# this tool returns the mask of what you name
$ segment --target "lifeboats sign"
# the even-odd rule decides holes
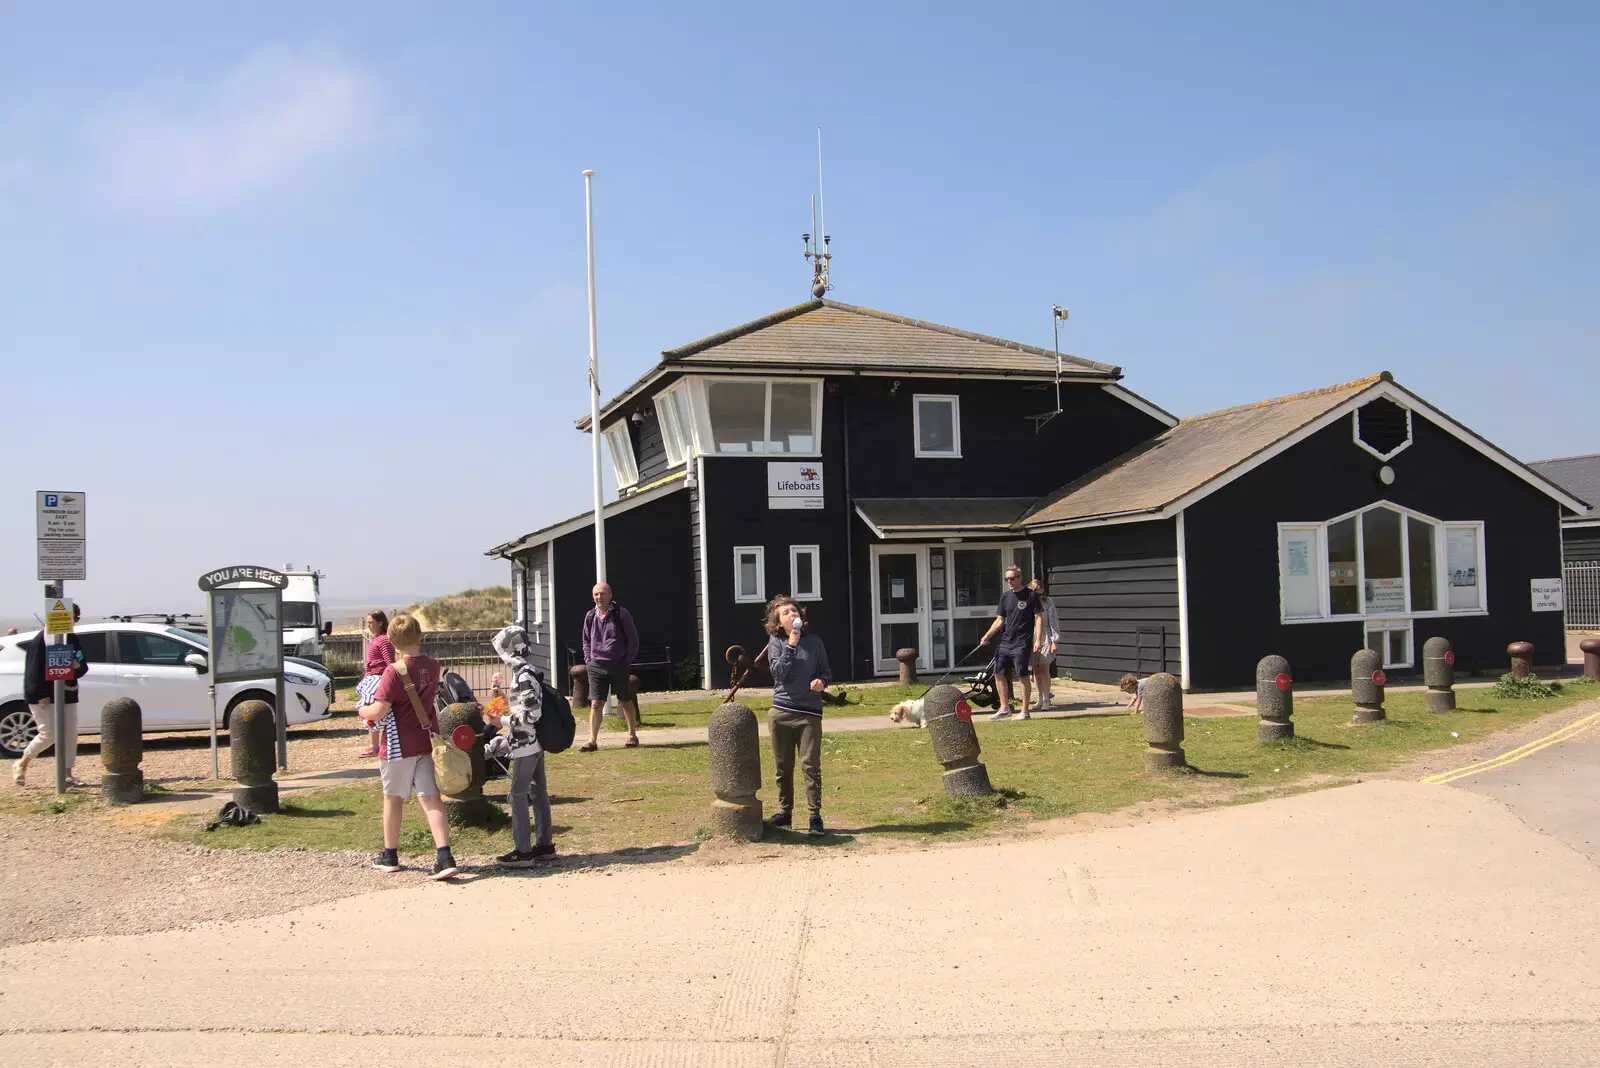
[[[818,462],[768,462],[769,495],[769,509],[794,509],[819,510],[824,507],[824,489],[822,464]]]

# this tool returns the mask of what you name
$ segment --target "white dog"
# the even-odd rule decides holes
[[[909,720],[914,727],[921,728],[925,726],[923,699],[919,698],[900,702],[893,707],[889,715],[890,720],[897,723]]]

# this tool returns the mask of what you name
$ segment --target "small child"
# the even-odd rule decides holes
[[[439,728],[432,715],[442,670],[437,660],[420,654],[422,629],[410,615],[399,614],[388,624],[388,636],[398,654],[394,663],[384,670],[372,702],[357,713],[378,724],[385,740],[379,756],[383,798],[382,828],[384,846],[371,865],[387,873],[402,870],[397,851],[405,800],[415,792],[437,847],[431,880],[449,879],[459,872],[451,850],[445,809],[434,775],[431,738]]]
[[[513,850],[496,858],[496,865],[511,868],[527,867],[538,861],[555,859],[551,810],[545,771],[545,756],[535,732],[542,713],[542,681],[529,659],[532,649],[526,631],[514,624],[501,630],[492,641],[497,654],[512,672],[512,688],[506,701],[494,700],[484,710],[485,718],[504,730],[511,763],[508,792],[512,814]],[[501,676],[495,675],[491,687],[496,699],[502,696]],[[530,836],[530,806],[533,816],[534,836]],[[501,704],[506,708],[503,715],[497,713]]]
[[[367,645],[365,656],[364,674],[357,687],[357,704],[360,708],[371,704],[385,670],[395,659],[394,647],[387,635],[389,621],[386,612],[374,609],[367,617],[366,626],[373,638]],[[360,752],[361,756],[374,757],[379,755],[380,734],[375,724],[368,721],[368,746]]]
[[[1132,695],[1128,705],[1129,714],[1138,714],[1141,710],[1143,691],[1148,678],[1140,679],[1132,673],[1126,673],[1119,681],[1119,689],[1124,693]]]

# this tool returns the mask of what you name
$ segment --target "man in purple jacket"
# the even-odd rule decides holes
[[[639,643],[634,621],[627,608],[614,604],[611,587],[606,582],[594,585],[592,593],[595,606],[585,617],[582,635],[582,649],[587,671],[591,701],[590,736],[588,743],[579,747],[582,752],[596,752],[607,696],[615,693],[626,722],[628,733],[625,747],[637,747],[639,743],[637,732],[638,712],[630,677],[631,665],[637,655]]]

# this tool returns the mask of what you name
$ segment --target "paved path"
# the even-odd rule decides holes
[[[126,1065],[480,1063],[484,1065],[774,1066],[1023,1065],[1600,1065],[1600,868],[1593,859],[1597,811],[1581,800],[1594,781],[1594,737],[1581,733],[1495,772],[1445,785],[1384,781],[1076,834],[882,854],[803,858],[756,845],[761,862],[487,876],[437,886],[405,873],[388,890],[260,919],[141,935],[31,944],[0,951],[0,1063]]]

